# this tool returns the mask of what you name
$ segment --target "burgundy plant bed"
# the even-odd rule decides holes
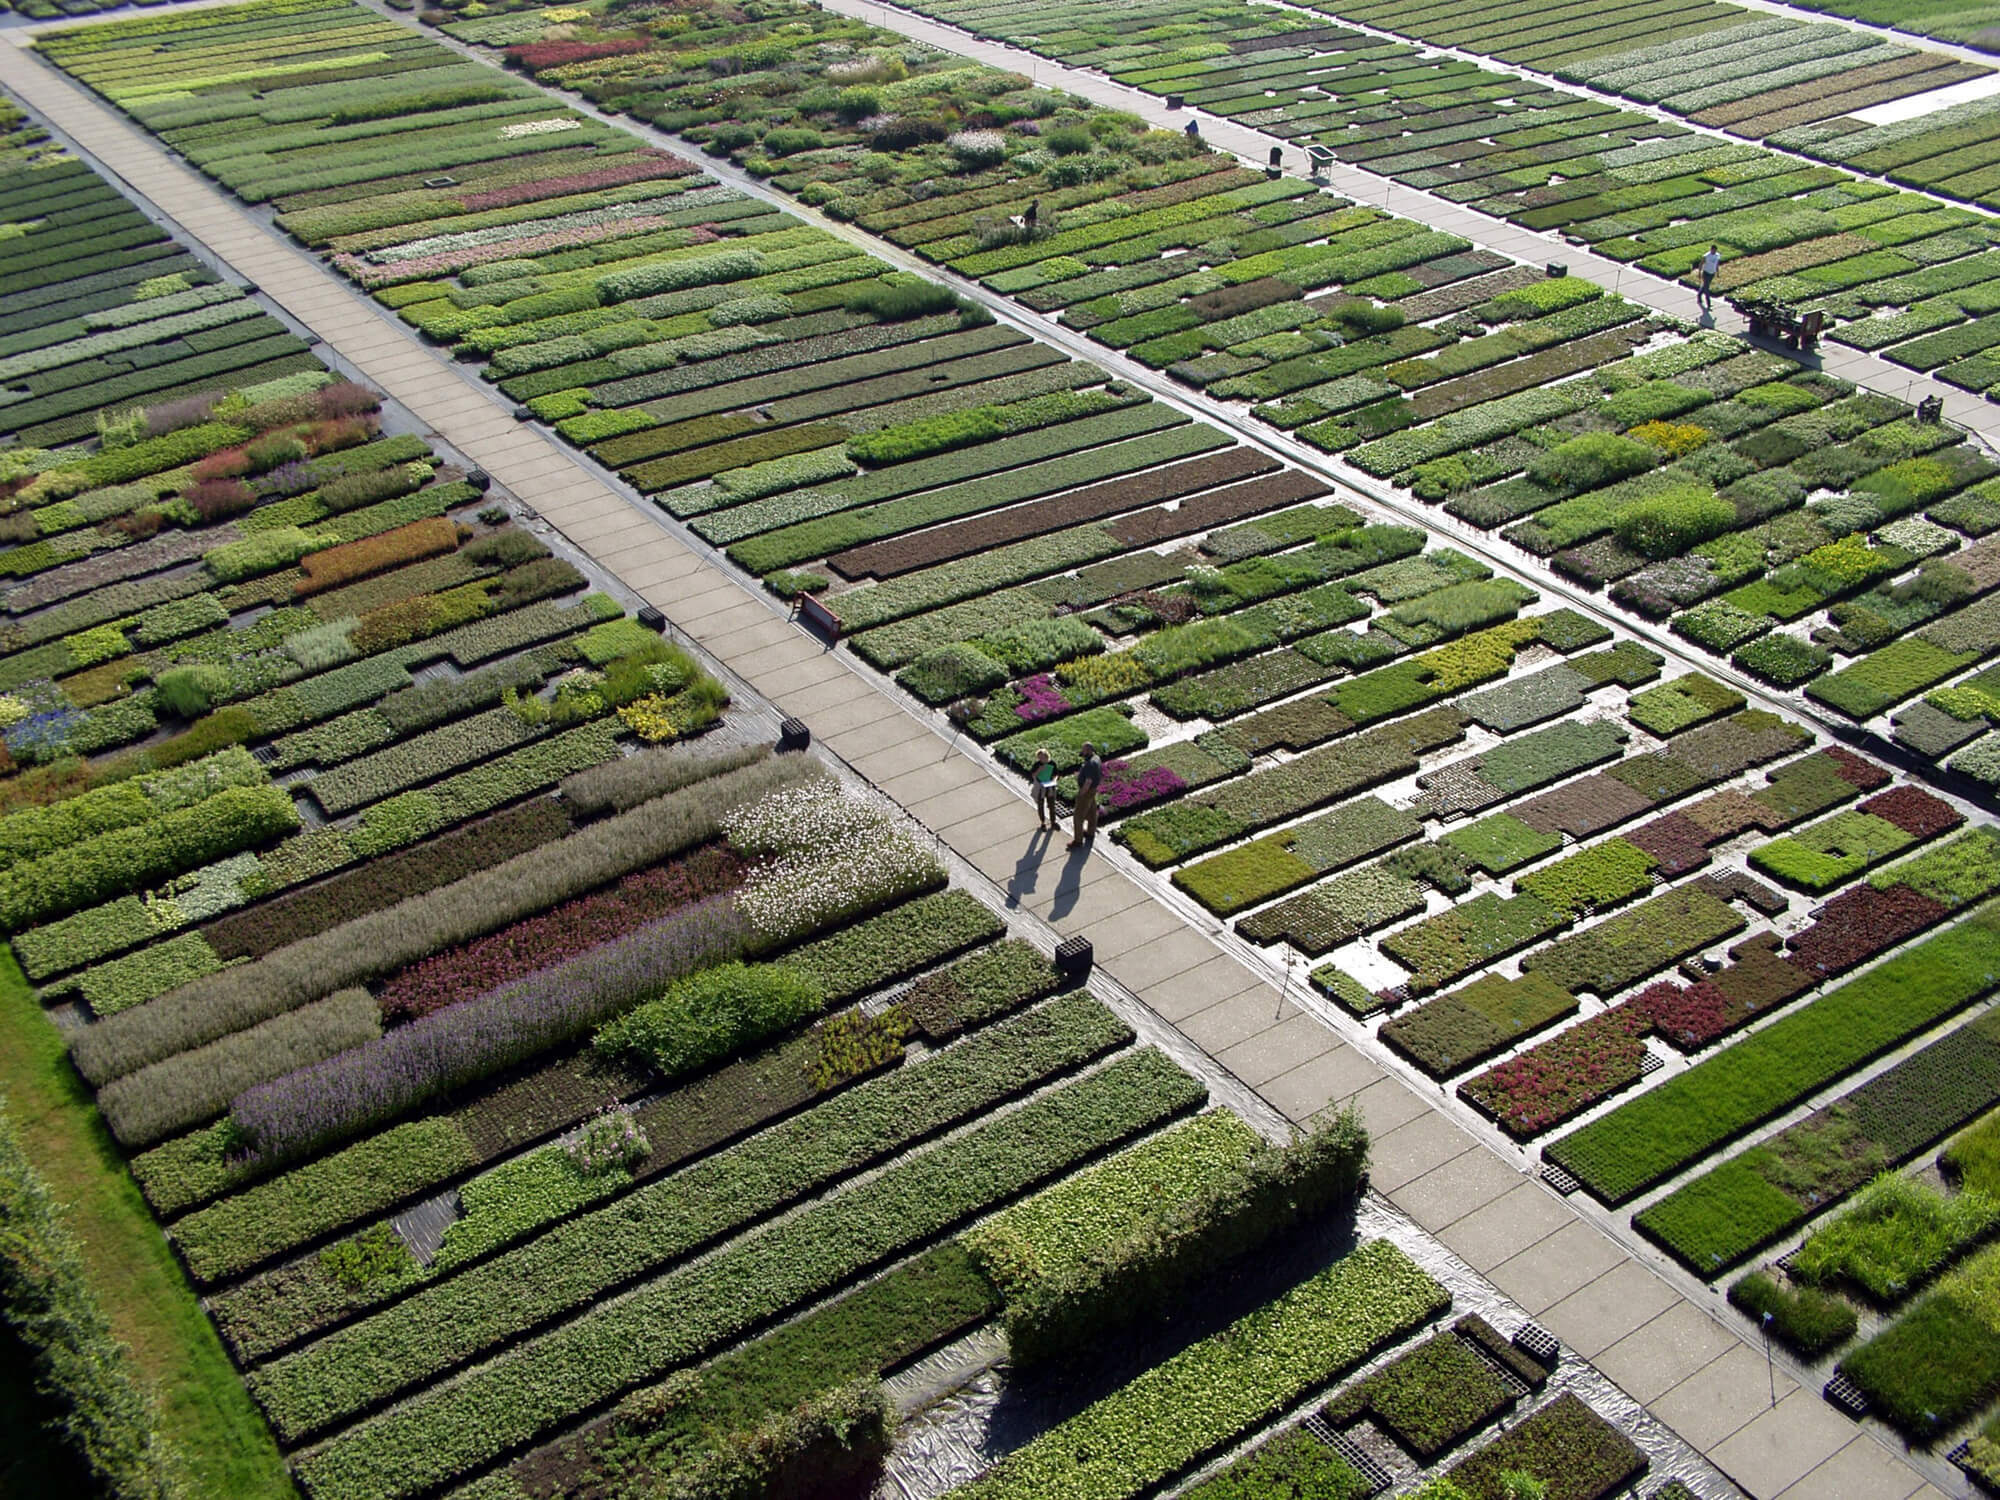
[[[1915,786],[1905,785],[1861,803],[1858,810],[1881,818],[1917,839],[1927,839],[1956,828],[1964,821],[1963,815],[1942,800]]]
[[[585,896],[403,969],[387,982],[377,997],[385,1015],[416,1018],[470,998],[625,935],[691,903],[734,889],[746,875],[749,865],[725,847],[713,844],[667,864],[625,877],[609,889]]]
[[[1494,1120],[1513,1138],[1524,1141],[1569,1119],[1640,1079],[1651,1017],[1643,1002],[1647,993],[1603,1012],[1459,1085],[1459,1095]]]
[[[650,41],[642,36],[591,43],[568,41],[530,43],[507,47],[504,52],[509,62],[530,73],[575,63],[647,51]]]
[[[1193,497],[1172,510],[1157,507],[1121,517],[1106,528],[1116,540],[1129,546],[1146,546],[1250,518],[1276,509],[1333,494],[1331,489],[1299,471],[1293,470]]]
[[[1775,935],[1764,934],[1745,941],[1731,952],[1732,964],[1713,977],[1686,988],[1666,981],[1651,986],[1633,999],[1650,1009],[1655,1034],[1681,1052],[1695,1052],[1811,988],[1817,980],[1801,966],[1778,953]]]
[[[1653,801],[1619,780],[1596,773],[1530,799],[1510,810],[1519,820],[1544,833],[1565,833],[1579,840],[1633,818],[1653,807]]]
[[[1950,912],[1943,904],[1901,884],[1882,889],[1864,883],[1836,897],[1824,907],[1818,921],[1790,940],[1791,958],[1817,980],[1840,974],[1945,918]]]
[[[1710,862],[1708,846],[1712,836],[1685,814],[1676,812],[1654,820],[1626,835],[1628,841],[1654,858],[1662,876],[1670,879],[1700,868]]]
[[[1182,498],[1202,490],[1264,475],[1278,467],[1275,461],[1245,446],[1172,464],[1164,468],[1102,483],[924,531],[850,548],[829,558],[827,563],[845,579],[890,578],[924,567],[973,555],[1053,531],[1110,517],[1136,508]],[[1327,493],[1326,487],[1293,470],[1289,476],[1301,499]]]
[[[1769,886],[1739,871],[1726,869],[1691,882],[1689,888],[1705,890],[1719,901],[1740,900],[1764,916],[1777,916],[1789,908],[1789,900]]]
[[[1840,746],[1832,746],[1823,751],[1824,755],[1835,764],[1836,771],[1844,779],[1864,791],[1874,791],[1886,785],[1891,778],[1888,770]]]

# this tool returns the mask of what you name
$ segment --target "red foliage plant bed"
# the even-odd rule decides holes
[[[1800,965],[1778,953],[1776,938],[1767,934],[1748,940],[1732,952],[1732,964],[1713,977],[1684,988],[1665,981],[1650,987],[1634,1000],[1645,1002],[1651,1012],[1655,1034],[1679,1050],[1691,1053],[1811,988],[1817,979]]]
[[[553,176],[463,195],[460,201],[466,213],[476,213],[554,197],[601,190],[636,182],[688,175],[700,169],[683,158],[664,151],[647,151],[642,159],[617,166]]]
[[[367,538],[307,555],[301,562],[302,577],[295,587],[297,597],[306,597],[396,567],[455,551],[458,545],[457,524],[447,517],[430,517]]]
[[[1773,1006],[1802,994],[1817,981],[1800,966],[1778,953],[1776,936],[1765,934],[1748,939],[1731,952],[1731,964],[1712,978],[1687,986],[1664,980],[1461,1084],[1458,1093],[1517,1139],[1527,1139],[1571,1119],[1640,1078],[1648,1035],[1657,1035],[1681,1051],[1693,1051],[1746,1024]]]
[[[627,876],[608,889],[584,896],[403,969],[386,984],[377,998],[386,1016],[420,1018],[623,936],[682,907],[736,888],[747,873],[748,864],[723,846],[713,844],[667,864]]]
[[[648,49],[649,43],[645,38],[622,38],[599,42],[545,42],[510,46],[504,50],[509,62],[530,73],[574,63],[642,52]]]
[[[1682,813],[1673,813],[1652,821],[1627,835],[1628,841],[1655,859],[1662,877],[1673,878],[1702,867],[1710,861],[1708,846],[1710,835],[1699,825]]]
[[[1496,1120],[1510,1135],[1522,1140],[1551,1128],[1639,1079],[1645,1051],[1644,1039],[1652,1024],[1642,995],[1587,1020],[1459,1085],[1459,1095]]]
[[[1890,779],[1890,773],[1881,766],[1839,746],[1831,746],[1822,753],[1834,763],[1837,774],[1864,791],[1873,791],[1887,784]]]
[[[1917,787],[1906,785],[1892,790],[1861,804],[1858,810],[1881,818],[1918,839],[1927,839],[1956,828],[1964,821],[1963,815],[1942,800]]]
[[[246,512],[254,506],[257,498],[254,492],[239,479],[224,478],[197,482],[184,491],[182,498],[192,506],[204,523],[214,523]]]
[[[1817,980],[1842,973],[1943,919],[1950,911],[1943,904],[1902,884],[1882,889],[1863,883],[1828,902],[1817,921],[1791,940],[1791,958]]]

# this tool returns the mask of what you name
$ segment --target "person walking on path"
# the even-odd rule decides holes
[[[1719,269],[1721,262],[1718,245],[1712,244],[1699,262],[1700,278],[1700,285],[1698,293],[1698,303],[1704,306],[1712,305],[1711,287],[1714,277]]]
[[[1077,788],[1073,816],[1073,836],[1067,847],[1074,850],[1087,839],[1094,837],[1097,817],[1097,799],[1104,768],[1092,743],[1087,742],[1082,745],[1082,760],[1077,773]]]
[[[1031,773],[1034,799],[1038,817],[1038,827],[1053,832],[1059,823],[1055,791],[1056,770],[1047,747],[1037,751]]]

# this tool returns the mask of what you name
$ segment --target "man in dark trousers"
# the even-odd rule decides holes
[[[1082,760],[1077,773],[1077,788],[1073,813],[1073,836],[1067,847],[1076,849],[1087,839],[1094,837],[1097,818],[1097,800],[1103,774],[1103,765],[1092,743],[1086,742],[1082,747]]]
[[[1698,303],[1705,306],[1712,304],[1711,285],[1721,263],[1718,245],[1712,244],[1699,262],[1700,282],[1698,294]]]

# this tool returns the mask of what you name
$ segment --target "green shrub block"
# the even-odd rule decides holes
[[[1866,720],[1960,672],[1980,659],[1977,652],[1952,652],[1923,639],[1907,638],[1896,641],[1840,670],[1819,678],[1807,686],[1806,695],[1856,720]]]
[[[1091,743],[1101,758],[1107,761],[1145,747],[1150,736],[1131,722],[1129,707],[1117,706],[1090,709],[1016,734],[995,743],[993,752],[1006,764],[1025,775],[1032,769],[1038,751],[1047,747],[1059,773],[1073,772],[1081,762],[1083,744]]]
[[[1363,797],[1289,830],[1251,843],[1176,871],[1173,881],[1218,915],[1227,916],[1422,834],[1421,820],[1374,797]]]
[[[1850,1340],[1859,1325],[1855,1309],[1844,1300],[1815,1289],[1784,1286],[1765,1273],[1753,1272],[1734,1283],[1729,1290],[1730,1303],[1761,1323],[1768,1315],[1771,1335],[1804,1359],[1815,1360]]]
[[[1688,673],[1678,678],[1632,695],[1627,704],[1627,717],[1635,724],[1664,739],[1713,718],[1740,710],[1746,701],[1742,695],[1699,673]]]
[[[1446,1077],[1478,1063],[1579,1009],[1577,999],[1568,991],[1540,974],[1528,974],[1517,980],[1490,974],[1383,1024],[1380,1038],[1436,1079]]]
[[[1915,840],[1911,834],[1881,818],[1859,811],[1845,811],[1794,834],[1779,838],[1751,852],[1750,864],[1791,886],[1820,895],[1910,846]]]
[[[1532,896],[1573,918],[1597,908],[1616,904],[1651,888],[1656,861],[1651,855],[1622,838],[1613,838],[1516,880],[1515,890]]]
[[[1499,876],[1561,848],[1564,840],[1559,833],[1547,833],[1532,827],[1507,812],[1491,814],[1468,826],[1443,834],[1442,841],[1460,852],[1476,866],[1489,875]]]
[[[993,657],[971,643],[957,642],[927,652],[895,675],[897,683],[925,703],[935,706],[993,689],[1007,681],[1008,671]]]

